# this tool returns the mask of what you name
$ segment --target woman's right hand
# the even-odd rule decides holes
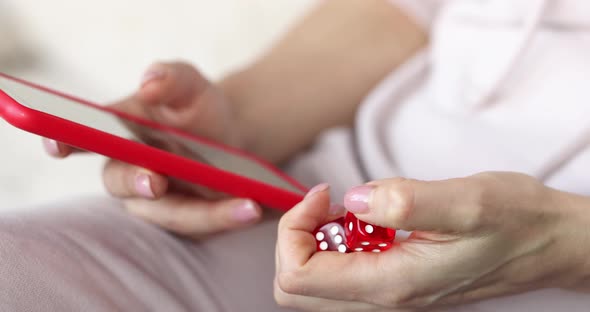
[[[249,199],[233,198],[228,199],[204,194],[209,192],[187,191],[186,187],[179,187],[175,181],[149,170],[111,159],[104,166],[103,181],[109,193],[124,200],[125,206],[129,213],[177,234],[194,238],[199,238],[208,234],[238,228],[255,223],[261,218],[262,210],[258,205]],[[145,73],[139,89],[136,93],[126,99],[111,105],[112,108],[229,145],[242,148],[243,143],[231,105],[221,90],[212,84],[193,67],[183,63],[158,63],[151,66]],[[64,158],[77,151],[70,146],[44,138],[44,147],[49,154],[58,158]]]

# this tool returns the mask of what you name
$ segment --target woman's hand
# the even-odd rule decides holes
[[[330,128],[352,125],[358,105],[371,89],[392,70],[407,60],[427,43],[426,31],[399,8],[384,1],[347,1],[323,1],[315,8],[259,59],[224,78],[217,87],[213,86],[194,69],[186,64],[158,64],[148,70],[141,88],[134,96],[114,105],[119,109],[228,144],[247,149],[251,153],[276,164],[284,162],[309,146],[323,130]],[[115,195],[124,198],[131,212],[177,233],[196,236],[253,223],[261,217],[261,209],[252,202],[242,199],[207,201],[191,196],[171,192],[166,178],[149,171],[116,162],[110,162],[105,169],[105,183],[109,191]],[[62,158],[73,152],[69,147],[47,140],[44,145],[51,154]]]
[[[588,280],[587,256],[590,245],[590,234],[587,229],[590,222],[589,199],[560,192],[546,187],[529,176],[513,173],[482,173],[471,177],[432,182],[425,182],[398,178],[373,182],[351,189],[345,197],[344,206],[361,220],[380,226],[414,231],[410,237],[382,254],[361,253],[316,252],[316,244],[311,233],[317,226],[333,218],[329,216],[329,196],[325,189],[310,195],[282,218],[279,228],[277,248],[277,272],[275,284],[275,297],[281,305],[311,310],[426,310],[546,287],[579,288]]]
[[[205,191],[183,185],[151,171],[114,160],[108,160],[104,170],[103,179],[107,190],[113,195],[124,199],[128,212],[178,234],[194,237],[200,237],[207,234],[240,227],[254,223],[261,218],[261,209],[249,199],[221,199],[217,196],[202,196]],[[199,72],[190,65],[179,63],[164,64],[160,63],[152,66],[146,71],[139,89],[135,94],[120,102],[111,105],[112,108],[230,145],[241,148],[241,139],[232,108],[221,91],[204,78]],[[48,153],[56,157],[63,158],[76,151],[72,147],[50,140],[44,140],[44,145]]]

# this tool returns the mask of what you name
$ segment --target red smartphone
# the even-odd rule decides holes
[[[100,154],[151,170],[190,183],[238,197],[250,198],[263,205],[285,211],[301,201],[306,191],[305,187],[270,164],[243,151],[226,146],[162,125],[101,106],[28,82],[0,73],[0,116],[14,126],[23,130],[67,144],[80,149]]]

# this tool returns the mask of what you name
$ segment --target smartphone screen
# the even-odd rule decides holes
[[[169,131],[164,131],[117,115],[93,106],[84,104],[5,77],[0,74],[0,89],[19,103],[29,108],[83,125],[116,136],[148,145],[197,161],[255,180],[298,194],[302,194],[301,190],[262,163],[252,158],[229,152],[218,146]]]

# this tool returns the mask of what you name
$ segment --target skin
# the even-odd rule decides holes
[[[112,105],[118,109],[246,150],[278,165],[312,143],[316,136],[325,129],[337,126],[351,126],[357,106],[374,85],[393,69],[425,45],[427,39],[423,31],[398,9],[381,0],[340,0],[321,2],[265,54],[248,66],[229,75],[217,83],[211,83],[190,65],[181,63],[157,63],[148,68],[139,89],[129,97]],[[220,199],[200,189],[182,187],[165,177],[145,169],[110,160],[105,166],[103,179],[107,190],[114,196],[122,198],[130,214],[161,226],[177,234],[198,238],[214,233],[251,225],[262,219],[263,209],[245,199]],[[51,141],[45,141],[46,150],[55,157],[63,158],[75,151],[71,147]]]
[[[514,173],[483,173],[476,176],[432,182],[397,179],[370,182],[375,186],[367,203],[370,212],[356,214],[358,218],[379,225],[416,231],[409,240],[382,254],[316,252],[312,232],[316,226],[334,218],[326,189],[311,195],[281,218],[277,248],[276,300],[281,305],[316,311],[365,311],[429,309],[544,287],[558,287],[585,290],[590,270],[581,244],[588,244],[588,198],[549,189],[530,177]],[[140,88],[128,98],[113,104],[116,108],[237,147],[279,164],[310,145],[322,130],[337,126],[352,126],[357,107],[363,98],[384,76],[427,44],[425,31],[385,0],[334,0],[321,2],[259,60],[215,83],[211,83],[192,66],[180,63],[156,63],[148,69]],[[153,172],[111,160],[104,168],[104,182],[109,193],[123,199],[130,213],[177,234],[199,239],[210,234],[251,225],[262,219],[263,210],[247,199],[221,198],[201,189],[188,188]],[[45,141],[49,154],[62,158],[76,151],[62,144]]]
[[[310,194],[299,204],[283,216],[279,225],[276,262],[275,297],[280,305],[315,311],[432,311],[454,305],[543,288],[561,288],[588,292],[589,263],[587,252],[590,241],[589,221],[590,198],[567,193],[546,187],[531,177],[517,173],[487,172],[468,177],[439,181],[421,181],[399,178],[369,182],[372,189],[367,200],[368,211],[354,214],[361,220],[385,227],[414,231],[409,239],[382,253],[361,253],[317,252],[313,232],[316,227],[333,219],[329,214],[330,198],[326,189]],[[346,196],[358,196],[353,187]]]

